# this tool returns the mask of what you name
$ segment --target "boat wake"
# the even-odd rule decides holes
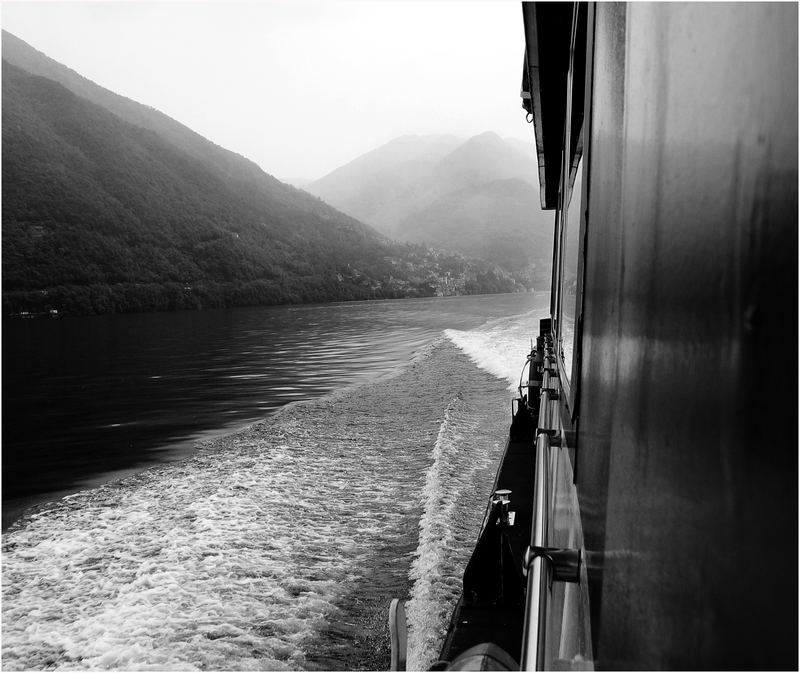
[[[394,375],[313,401],[298,402],[240,433],[210,441],[188,461],[169,464],[37,508],[3,536],[3,669],[116,670],[327,670],[388,668],[387,608],[391,597],[409,597],[410,664],[420,668],[435,657],[471,546],[477,535],[508,422],[509,404],[505,383],[475,366],[449,339],[439,339]]]
[[[530,350],[532,335],[538,334],[538,321],[543,315],[540,309],[515,318],[501,318],[490,321],[477,330],[466,331],[451,329],[445,330],[445,335],[468,356],[480,368],[498,378],[509,382],[509,390],[515,390],[519,382],[520,372]]]
[[[440,648],[450,614],[460,594],[462,573],[480,522],[478,518],[482,511],[479,504],[484,498],[493,474],[492,468],[497,459],[500,435],[488,439],[488,446],[480,446],[481,442],[475,435],[478,430],[478,419],[459,394],[448,405],[433,449],[433,462],[427,472],[423,493],[423,511],[419,524],[419,540],[410,572],[413,587],[407,609],[409,625],[408,670],[426,670],[435,659]],[[478,505],[473,511],[465,511],[466,501]]]

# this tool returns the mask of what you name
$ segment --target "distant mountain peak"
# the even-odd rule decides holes
[[[497,143],[501,144],[505,141],[496,133],[492,131],[487,131],[480,134],[473,136],[467,140],[465,144],[476,143],[474,144],[485,143]]]
[[[504,140],[495,131],[486,131],[464,140],[449,136],[401,136],[339,168],[305,188],[327,202],[395,238],[411,242],[431,244],[487,259],[511,271],[535,274],[534,285],[546,282],[550,260],[550,217],[544,213],[535,227],[530,227],[531,215],[537,211],[537,165],[535,144],[513,139]]]
[[[497,133],[489,131],[470,138],[451,153],[442,159],[438,167],[439,174],[462,186],[475,186],[499,179],[518,178],[534,184],[537,176],[537,165],[533,154],[523,152],[514,143],[506,142]]]
[[[463,142],[462,138],[449,134],[431,134],[423,135],[408,134],[399,136],[355,159],[351,163],[358,162],[367,157],[377,157],[381,159],[387,156],[397,159],[412,160],[423,157],[428,159],[431,155],[442,156],[456,147]]]
[[[451,156],[458,157],[462,157],[474,153],[484,154],[489,152],[493,155],[501,154],[512,155],[521,155],[521,154],[515,143],[506,141],[493,131],[488,131],[471,137],[454,150]]]

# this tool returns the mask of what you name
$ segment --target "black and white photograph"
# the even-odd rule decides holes
[[[95,671],[798,670],[798,4],[794,2],[528,2],[493,0],[1,0],[2,518],[0,669],[7,671]]]

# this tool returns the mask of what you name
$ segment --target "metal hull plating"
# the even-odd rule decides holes
[[[511,494],[512,506],[532,507],[529,549],[525,555],[525,621],[521,638],[503,642],[524,669],[793,669],[797,668],[797,243],[797,6],[793,4],[649,3],[613,4],[523,3],[526,50],[523,98],[535,127],[543,208],[554,209],[554,269],[550,320],[543,321],[522,406],[532,427],[520,438],[521,416],[515,417],[511,437],[538,462],[524,493]],[[457,610],[443,656],[451,660],[492,629],[470,629]],[[481,541],[473,557],[498,555],[502,543]],[[580,573],[570,577],[568,561],[580,552]],[[492,601],[484,597],[484,622],[491,622]],[[512,539],[509,531],[494,533],[493,540]]]
[[[576,452],[576,469],[587,547],[598,563],[590,570],[596,665],[611,668],[795,668],[797,662],[797,7],[793,5],[633,4],[623,6],[599,4],[595,7],[593,70],[587,152],[589,183],[585,201],[585,263]]]

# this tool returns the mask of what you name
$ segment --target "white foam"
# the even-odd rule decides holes
[[[310,657],[328,623],[337,621],[344,597],[357,590],[365,569],[388,556],[397,566],[402,588],[411,559],[394,557],[399,544],[414,545],[414,530],[420,508],[419,545],[413,560],[410,615],[414,665],[420,668],[434,656],[460,588],[461,575],[477,534],[507,423],[507,401],[492,384],[491,396],[483,387],[490,378],[458,365],[456,351],[444,341],[419,349],[408,368],[410,381],[385,378],[355,392],[343,391],[312,404],[296,403],[233,438],[211,440],[207,449],[183,463],[172,463],[49,505],[3,538],[3,669],[8,670],[54,669],[61,670],[294,670],[318,666]],[[464,391],[453,399],[452,389]]]
[[[461,578],[482,522],[483,508],[493,477],[502,442],[504,414],[488,405],[479,410],[458,394],[449,404],[442,419],[422,492],[423,512],[419,524],[419,542],[410,572],[413,585],[407,611],[409,625],[408,648],[408,670],[426,670],[436,660],[444,638],[450,617],[462,589]]]
[[[515,390],[519,382],[520,374],[530,351],[532,341],[538,333],[539,320],[547,315],[542,309],[536,309],[523,315],[489,321],[478,329],[467,331],[449,329],[445,330],[445,335],[469,357],[479,367],[500,379],[508,381],[510,390]]]
[[[25,528],[6,536],[3,573],[3,663],[5,670],[34,669],[196,670],[303,669],[307,643],[336,609],[336,602],[358,575],[359,563],[371,550],[371,543],[395,523],[390,517],[378,522],[370,511],[378,508],[376,501],[398,502],[393,481],[382,475],[380,462],[363,454],[365,446],[331,432],[322,451],[311,427],[289,421],[275,427],[281,445],[268,435],[227,454],[205,454],[181,465],[165,467],[135,477],[122,488],[106,487],[80,494],[29,520]]]

